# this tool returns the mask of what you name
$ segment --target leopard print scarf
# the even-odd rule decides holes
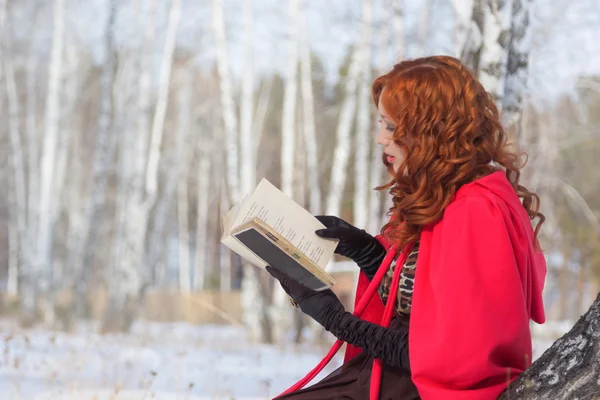
[[[398,314],[410,315],[412,303],[412,294],[413,294],[417,260],[419,248],[419,242],[416,242],[412,250],[402,268],[397,295],[397,302],[395,310]],[[398,253],[390,265],[390,266],[386,274],[383,278],[378,289],[378,292],[384,304],[386,304],[388,299],[393,276],[399,254]]]

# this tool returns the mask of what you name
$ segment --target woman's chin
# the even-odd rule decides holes
[[[395,176],[396,175],[398,174],[399,166],[392,166]],[[407,176],[408,175],[407,168],[405,168],[404,171],[403,176]]]

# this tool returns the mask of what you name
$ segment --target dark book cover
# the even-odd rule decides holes
[[[269,265],[285,273],[297,281],[314,290],[321,290],[330,287],[314,275],[304,267],[290,255],[275,244],[279,240],[272,234],[270,239],[251,226],[250,228],[235,234],[234,235],[239,241]]]

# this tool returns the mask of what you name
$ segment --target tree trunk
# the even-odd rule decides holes
[[[74,119],[78,93],[80,88],[80,77],[77,73],[79,66],[79,56],[73,42],[66,44],[65,59],[66,67],[64,71],[62,79],[63,81],[64,93],[61,106],[61,129],[63,134],[58,144],[56,174],[56,191],[64,198],[65,197],[64,189],[66,182],[68,167],[68,161],[73,133],[73,119]],[[56,207],[53,223],[55,225],[63,209]],[[62,205],[64,203],[61,198]]]
[[[153,61],[155,34],[156,0],[149,0],[145,10],[145,26],[141,57],[142,61],[139,64],[138,100],[136,114],[136,127],[134,136],[132,140],[133,145],[129,152],[130,163],[133,170],[127,178],[128,197],[124,204],[126,208],[124,213],[127,217],[124,221],[123,233],[125,240],[122,251],[122,255],[114,266],[107,271],[107,276],[114,280],[113,291],[117,292],[122,289],[117,287],[121,280],[139,280],[144,259],[145,247],[148,223],[148,205],[145,199],[145,189],[144,185],[146,173],[150,126],[151,103],[151,68]],[[141,284],[134,282],[134,286]]]
[[[351,149],[350,133],[352,128],[353,117],[356,110],[356,92],[361,66],[363,62],[361,58],[362,54],[360,48],[356,48],[353,52],[348,70],[348,74],[345,78],[345,96],[342,102],[339,117],[336,134],[336,146],[334,151],[330,183],[328,194],[326,210],[326,214],[338,216],[341,210],[341,204],[347,176],[348,162],[350,157]]]
[[[406,56],[406,49],[404,37],[404,0],[397,0],[392,3],[393,6],[391,18],[391,23],[393,35],[393,64],[400,62]],[[388,66],[386,61],[384,70],[392,67]],[[388,50],[386,45],[386,55]]]
[[[293,183],[293,192],[295,195],[295,201],[304,208],[306,208],[306,195],[307,191],[306,182],[307,157],[305,145],[304,135],[297,135],[295,145],[294,144],[296,154],[295,161]],[[304,132],[303,119],[299,119],[297,126],[298,131]]]
[[[506,70],[507,48],[510,35],[511,7],[512,0],[489,0],[484,3],[483,42],[482,40],[483,49],[480,54],[479,67],[479,79],[484,87],[492,96],[499,108],[501,108],[504,91],[504,80]]]
[[[288,27],[289,37],[288,52],[288,61],[284,86],[281,141],[281,188],[283,193],[295,200],[300,200],[299,193],[294,191],[294,171],[296,164],[296,157],[298,150],[296,146],[297,141],[296,134],[297,129],[296,118],[298,72],[298,55],[299,7],[299,0],[289,0]],[[272,328],[274,342],[279,342],[287,331],[293,329],[293,314],[284,312],[289,305],[287,294],[280,286],[275,286],[271,306],[273,311],[278,317],[278,321]]]
[[[171,78],[172,63],[181,13],[181,0],[171,0],[171,2],[163,55],[161,61],[157,101],[151,130],[150,145],[148,153],[148,162],[146,172],[146,192],[148,208],[152,206],[158,190],[158,169],[161,153],[161,147],[163,138],[165,118],[168,104]]]
[[[192,280],[190,268],[190,250],[189,227],[188,218],[189,218],[188,195],[189,173],[190,154],[193,149],[189,144],[191,118],[190,114],[192,81],[188,78],[191,72],[185,71],[186,79],[184,79],[179,98],[178,148],[179,146],[178,154],[180,162],[177,192],[178,234],[178,242],[179,286],[181,293],[189,293],[192,288]]]
[[[45,110],[43,148],[41,156],[40,173],[41,178],[37,217],[39,221],[36,248],[36,258],[34,266],[31,271],[30,277],[37,287],[28,287],[28,291],[23,298],[23,317],[27,319],[34,316],[39,292],[47,290],[52,271],[52,253],[53,233],[52,218],[57,201],[57,194],[54,189],[54,177],[55,173],[57,144],[60,134],[59,121],[60,80],[61,82],[63,64],[64,22],[65,0],[55,0],[53,10],[53,24],[52,45]]]
[[[284,86],[284,92],[282,122],[281,145],[281,182],[282,192],[294,199],[293,186],[295,158],[295,142],[296,128],[295,124],[297,97],[298,46],[298,34],[299,0],[290,0],[289,17],[289,30],[288,61],[286,76]]]
[[[321,194],[319,178],[318,153],[314,115],[314,105],[312,79],[311,54],[308,39],[308,34],[306,22],[306,12],[300,12],[299,35],[299,46],[301,74],[301,92],[303,120],[304,144],[306,151],[308,182],[310,196],[308,209],[315,215],[320,214],[321,210]]]
[[[117,135],[118,158],[117,189],[115,201],[115,214],[112,253],[110,264],[107,269],[111,271],[115,271],[123,256],[127,241],[127,228],[129,201],[132,194],[132,179],[134,172],[134,165],[136,157],[132,154],[136,148],[136,119],[130,116],[136,116],[137,106],[136,102],[138,91],[137,80],[140,69],[141,58],[141,50],[137,51],[131,59],[127,59],[121,75],[122,81],[117,79],[115,85],[124,89],[115,93],[115,109],[121,110],[114,122],[115,126],[115,132],[128,132],[128,134]],[[140,25],[138,16],[135,30]],[[139,16],[144,14],[136,10]]]
[[[392,67],[395,62],[398,62],[404,58],[403,17],[402,2],[396,2],[391,18],[391,23],[384,23],[379,27],[380,33],[376,35],[380,39],[378,44],[377,51],[378,66],[377,69],[378,74],[383,74],[388,72]],[[384,214],[381,207],[382,197],[387,198],[390,196],[381,196],[381,192],[372,189],[385,183],[384,177],[387,172],[383,163],[382,158],[383,149],[373,140],[371,140],[369,190],[368,219],[368,225],[364,228],[371,234],[377,234],[383,225]],[[392,39],[394,54],[392,60],[390,60],[390,39]],[[378,113],[376,109],[373,112],[373,118],[378,120]]]
[[[569,332],[559,339],[523,373],[519,376],[497,400],[515,400],[524,399],[529,400],[566,399],[596,399],[600,391],[600,382],[598,378],[600,371],[600,294],[590,308]]]
[[[109,273],[110,279],[108,305],[103,323],[102,331],[128,331],[144,297],[145,288],[150,278],[149,266],[144,267],[145,241],[148,226],[149,214],[156,201],[158,185],[158,169],[171,76],[172,61],[181,12],[181,0],[172,0],[170,8],[163,55],[161,61],[157,100],[151,130],[150,145],[148,146],[147,118],[150,104],[144,100],[140,100],[138,138],[137,136],[135,171],[132,178],[132,195],[130,200],[126,235],[128,239],[123,258],[113,271]],[[144,56],[151,65],[151,53],[154,31],[155,1],[149,3],[147,26],[144,42]],[[143,64],[140,76],[140,92],[149,97],[150,89],[150,71]],[[157,220],[163,217],[157,212]],[[148,160],[144,157],[147,148]]]
[[[270,81],[261,95],[256,113],[257,121],[254,121],[254,65],[253,42],[254,38],[253,25],[253,12],[254,2],[250,0],[245,0],[243,6],[245,72],[242,81],[240,119],[241,169],[240,173],[242,195],[248,195],[256,184],[257,153],[260,140],[256,138],[262,133],[270,89]],[[228,268],[227,270],[222,263],[221,289],[231,290],[232,274],[232,269],[238,262],[243,264],[243,275],[241,284],[242,300],[242,305],[244,312],[244,321],[252,336],[256,339],[263,341],[270,339],[265,330],[264,309],[266,309],[265,300],[261,295],[260,288],[259,274],[255,267],[249,264],[228,250],[221,249],[230,254]],[[231,156],[232,146],[228,146],[228,156]],[[239,198],[231,198],[234,204],[238,202]],[[271,325],[267,319],[266,326]]]
[[[246,0],[244,3],[243,15],[244,13],[244,72],[242,82],[242,94],[240,116],[240,145],[241,149],[240,154],[241,166],[240,175],[242,195],[249,194],[256,184],[256,152],[254,140],[253,122],[254,104],[254,82],[253,53],[253,0]]]
[[[14,222],[14,226],[11,226],[11,233],[16,240],[13,247],[21,250],[18,254],[17,262],[22,262],[29,259],[28,251],[24,251],[28,243],[27,226],[27,206],[26,189],[25,170],[23,152],[23,146],[20,129],[20,105],[16,85],[14,66],[12,62],[12,57],[7,51],[9,47],[5,41],[3,48],[2,56],[5,75],[8,109],[9,110],[8,117],[11,148],[14,191],[11,210],[11,222]],[[33,285],[33,282],[28,282],[29,285]],[[4,34],[5,40],[8,36]],[[9,271],[14,273],[14,269]]]
[[[362,63],[361,68],[360,81],[358,91],[358,103],[356,121],[355,152],[354,175],[355,173],[353,211],[353,221],[355,225],[362,228],[366,228],[369,212],[368,204],[369,190],[369,157],[370,141],[373,135],[370,135],[371,107],[370,108],[371,96],[370,86],[371,78],[371,41],[372,19],[373,12],[371,0],[364,0],[362,4],[362,22],[364,29],[360,42]]]
[[[0,71],[4,71],[8,106],[9,134],[11,144],[13,179],[9,179],[9,187],[8,191],[9,205],[8,238],[8,266],[6,278],[6,295],[17,295],[19,286],[19,262],[28,254],[20,250],[25,246],[27,240],[26,233],[26,217],[27,209],[25,185],[25,173],[23,157],[23,148],[20,130],[20,106],[18,98],[12,54],[9,54],[10,44],[10,31],[6,25],[6,0],[0,0],[0,32],[2,36],[0,46]],[[0,110],[4,109],[0,105]]]
[[[231,79],[229,69],[228,54],[222,0],[213,0],[213,25],[217,57],[217,68],[219,76],[221,105],[222,109],[222,115],[226,133],[226,139],[227,149],[226,153],[227,171],[227,183],[229,187],[229,196],[232,201],[238,201],[240,194],[239,171],[238,160],[238,126],[233,97]]]
[[[220,259],[219,280],[219,287],[221,291],[229,291],[231,287],[232,256],[232,252],[223,245]],[[221,211],[230,210],[231,204],[227,195],[226,185],[222,184],[220,188],[220,196],[221,198],[220,203],[221,207]],[[222,211],[220,215],[224,215]]]
[[[460,57],[463,63],[469,67],[476,76],[478,76],[481,53],[483,49],[484,23],[484,0],[473,0],[470,24],[462,49],[460,49],[461,53]]]
[[[200,148],[198,157],[199,161],[197,180],[197,209],[195,254],[194,261],[194,277],[193,286],[195,290],[199,291],[204,289],[206,285],[208,253],[208,226],[209,222],[208,218],[209,208],[209,192],[211,180],[211,165],[210,150],[203,150],[207,142],[202,140],[197,140]]]
[[[6,294],[10,296],[15,296],[19,294],[19,260],[20,246],[19,235],[16,221],[14,219],[11,215],[8,227],[8,267],[6,279]],[[11,209],[11,214],[14,212]]]
[[[418,28],[418,51],[417,56],[420,57],[428,55],[430,53],[429,42],[429,34],[431,15],[432,0],[424,0],[421,11],[420,22]]]
[[[507,65],[504,92],[502,121],[504,127],[507,132],[517,138],[518,143],[522,146],[525,142],[521,134],[521,128],[523,101],[526,91],[529,61],[529,54],[531,50],[532,33],[529,24],[529,10],[531,6],[531,0],[512,0],[512,14],[510,31],[511,33],[508,45]]]
[[[164,179],[165,183],[160,195],[157,199],[153,214],[154,218],[149,234],[147,256],[144,263],[144,267],[153,272],[155,279],[155,283],[160,287],[166,287],[172,284],[168,279],[169,275],[168,272],[170,265],[167,263],[168,259],[165,250],[169,248],[169,235],[165,236],[165,230],[168,219],[169,212],[178,184],[178,177],[180,169],[182,165],[183,151],[183,146],[178,138],[176,148],[168,158],[171,161],[166,166],[167,173]],[[176,282],[173,287],[179,287],[181,282]]]
[[[85,304],[85,296],[89,289],[89,285],[93,269],[94,257],[98,244],[97,238],[99,234],[101,222],[101,214],[104,208],[108,179],[108,173],[114,154],[114,146],[112,146],[113,124],[113,90],[115,71],[114,27],[117,3],[113,0],[110,5],[108,17],[106,24],[104,45],[105,57],[101,81],[101,99],[98,123],[98,129],[95,138],[90,197],[85,208],[79,235],[79,241],[70,267],[71,271],[78,271],[79,275],[75,276],[77,314],[81,316],[84,310],[81,306]]]
[[[35,248],[35,237],[38,231],[37,206],[36,202],[39,201],[39,177],[37,171],[39,171],[39,133],[37,117],[38,116],[36,87],[37,85],[37,54],[35,47],[37,38],[38,24],[37,22],[38,14],[37,12],[31,28],[31,43],[26,67],[27,73],[26,83],[27,89],[27,112],[26,123],[27,145],[28,175],[28,194],[27,202],[28,214],[27,218],[28,240],[31,249]],[[30,254],[28,264],[32,266],[33,258]]]
[[[262,84],[258,98],[258,102],[256,110],[255,117],[253,123],[253,131],[255,134],[254,144],[254,148],[255,154],[257,154],[262,138],[263,130],[264,132],[264,125],[269,105],[270,97],[274,79],[272,77],[268,77]]]
[[[570,255],[565,251],[563,251],[562,254],[563,259],[562,264],[560,267],[559,276],[559,282],[558,282],[560,298],[559,303],[559,320],[563,321],[567,319],[568,312],[569,306],[569,281],[570,281],[569,277],[570,273],[569,269]]]

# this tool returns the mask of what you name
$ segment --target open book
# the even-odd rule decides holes
[[[335,281],[324,269],[332,258],[338,241],[320,238],[314,231],[326,227],[310,213],[287,196],[263,177],[254,191],[238,205],[225,214],[222,221],[223,227],[222,243],[246,260],[259,267],[270,266],[281,270],[297,281],[314,290],[326,289],[334,285]]]

